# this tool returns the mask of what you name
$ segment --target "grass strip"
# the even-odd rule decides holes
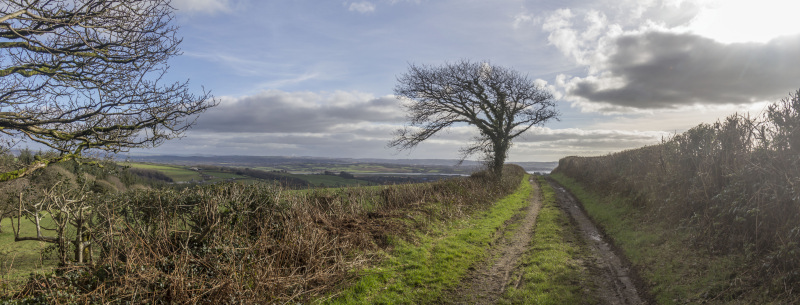
[[[580,200],[589,215],[606,233],[623,252],[648,283],[651,293],[658,304],[713,303],[723,304],[736,301],[730,295],[741,295],[744,291],[736,292],[731,290],[738,289],[731,285],[730,279],[734,277],[738,266],[744,263],[744,257],[735,255],[721,256],[712,256],[699,249],[687,247],[689,236],[682,230],[668,229],[666,225],[649,219],[645,211],[635,208],[625,198],[608,194],[592,193],[574,180],[561,174],[550,175]]]
[[[501,304],[592,304],[597,302],[593,296],[589,295],[594,285],[583,263],[590,259],[591,255],[588,248],[581,240],[576,230],[566,214],[557,206],[555,192],[546,181],[543,176],[538,176],[543,198],[542,207],[539,212],[532,239],[531,246],[521,260],[521,277],[518,287],[510,287],[499,302]]]
[[[436,226],[429,231],[417,233],[417,243],[412,243],[399,239],[392,240],[393,250],[385,254],[385,258],[379,266],[362,271],[363,275],[355,284],[344,291],[336,298],[326,303],[333,304],[425,304],[437,302],[442,292],[457,285],[470,267],[486,258],[487,250],[497,237],[495,233],[508,220],[529,204],[531,188],[527,174],[522,180],[516,192],[500,200],[488,210],[477,213],[471,217]]]

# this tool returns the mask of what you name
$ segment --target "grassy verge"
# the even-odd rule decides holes
[[[522,208],[528,205],[531,188],[525,176],[516,192],[500,200],[489,209],[471,217],[453,222],[447,225],[434,226],[431,230],[417,233],[415,244],[398,239],[391,240],[394,250],[384,253],[385,258],[379,266],[362,271],[363,276],[352,286],[344,291],[336,298],[325,303],[332,304],[424,304],[436,302],[443,291],[456,286],[472,265],[484,259],[489,246],[496,238],[495,233],[502,225]]]
[[[583,264],[591,255],[567,216],[556,204],[556,196],[554,191],[545,180],[543,176],[538,176],[543,198],[542,207],[538,215],[531,247],[521,260],[521,278],[518,287],[510,287],[499,303],[504,304],[589,304],[596,303],[595,298],[589,294],[594,285],[588,275],[589,273]]]
[[[659,304],[710,303],[759,303],[758,301],[733,298],[745,292],[729,280],[736,275],[737,267],[743,264],[744,258],[736,255],[720,256],[712,256],[705,251],[687,246],[689,236],[681,230],[672,229],[666,224],[649,219],[645,212],[635,208],[624,198],[607,194],[592,193],[570,178],[560,174],[550,175],[576,196],[582,203],[590,217],[594,219],[639,271],[650,288],[651,293]]]

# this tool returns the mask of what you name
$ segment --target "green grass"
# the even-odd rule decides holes
[[[744,258],[736,255],[724,256],[713,256],[704,251],[689,246],[688,234],[681,230],[672,229],[666,224],[651,220],[644,211],[634,208],[625,198],[604,194],[590,192],[574,180],[561,174],[550,175],[568,189],[581,201],[589,216],[595,220],[621,249],[651,287],[650,292],[658,304],[702,303],[706,302],[723,304],[738,301],[730,296],[740,294],[730,290],[739,289],[731,285],[730,280],[735,274],[737,267],[744,264]]]
[[[197,181],[201,180],[200,174],[185,167],[180,166],[166,165],[162,164],[140,163],[120,163],[120,165],[127,166],[134,168],[138,168],[149,169],[160,171],[171,178],[176,182],[187,182],[192,180]]]
[[[538,215],[531,247],[521,260],[522,272],[521,284],[518,288],[510,287],[506,292],[499,303],[504,304],[590,304],[598,302],[590,293],[594,285],[585,267],[582,262],[590,259],[591,255],[587,247],[583,242],[567,216],[556,204],[556,196],[554,191],[545,180],[543,176],[538,176],[543,196],[543,203]]]
[[[398,239],[392,240],[393,250],[384,254],[385,258],[379,266],[362,271],[360,279],[336,298],[326,303],[333,304],[425,304],[437,302],[442,292],[458,285],[470,266],[485,259],[491,243],[496,239],[495,232],[522,208],[528,205],[531,188],[525,176],[516,192],[500,200],[488,210],[477,213],[471,217],[453,222],[448,225],[436,227],[427,232],[418,232],[416,243],[411,243]]]
[[[45,273],[50,271],[57,265],[58,260],[54,258],[43,258],[40,251],[51,244],[37,241],[29,241],[15,242],[10,218],[0,220],[4,231],[0,235],[0,292],[6,291],[20,284],[32,273]],[[23,218],[20,226],[21,236],[36,236],[35,224]],[[42,224],[46,226],[52,224],[52,220],[47,216],[42,219]],[[47,235],[53,233],[46,230],[43,234]]]

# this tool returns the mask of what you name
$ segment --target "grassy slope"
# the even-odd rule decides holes
[[[57,259],[46,259],[41,256],[41,250],[50,245],[44,242],[30,241],[15,242],[10,219],[6,218],[1,221],[3,228],[3,233],[0,233],[0,292],[13,286],[25,280],[30,273],[44,273],[50,271],[57,263]],[[35,225],[29,221],[24,219],[20,225],[21,236],[36,236]],[[50,222],[50,217],[44,217],[42,224],[46,227]],[[53,233],[50,232],[44,232],[45,235]]]
[[[522,272],[521,284],[518,288],[510,287],[500,301],[501,304],[592,304],[598,302],[590,293],[594,286],[583,263],[590,259],[591,255],[586,245],[582,242],[569,218],[556,204],[556,196],[554,191],[545,180],[543,176],[537,176],[542,191],[543,199],[542,207],[538,215],[531,247],[521,260]]]
[[[675,304],[707,302],[712,303],[761,303],[751,300],[718,298],[714,295],[737,295],[730,292],[731,287],[729,280],[733,276],[737,266],[743,262],[743,258],[735,256],[713,257],[702,251],[687,246],[686,237],[677,231],[664,229],[663,224],[646,220],[642,213],[626,203],[623,199],[604,194],[590,193],[572,179],[557,173],[551,176],[573,193],[582,203],[587,212],[603,229],[624,252],[627,257],[637,268],[651,287],[651,293],[659,304]]]
[[[336,298],[327,302],[331,304],[423,304],[436,302],[443,291],[456,286],[472,265],[484,259],[491,242],[496,238],[494,232],[522,208],[528,205],[531,189],[526,176],[521,182],[517,191],[499,201],[488,210],[478,213],[472,217],[454,222],[446,226],[437,227],[428,232],[419,232],[417,236],[418,242],[413,244],[402,240],[392,240],[394,249],[385,254],[385,258],[379,266],[362,271],[363,275],[359,281]]]
[[[200,174],[197,172],[181,166],[177,166],[157,164],[143,163],[120,163],[124,166],[129,166],[135,168],[139,168],[150,169],[160,171],[171,178],[177,182],[184,182],[193,180],[198,181],[201,179]]]

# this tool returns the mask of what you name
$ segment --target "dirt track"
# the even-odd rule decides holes
[[[597,295],[603,304],[646,304],[645,300],[640,295],[634,283],[633,278],[626,263],[616,254],[604,236],[591,221],[580,207],[577,200],[555,181],[548,179],[557,195],[559,205],[572,219],[577,226],[582,237],[591,250],[594,261],[592,265],[594,272],[594,280],[598,288]]]
[[[447,304],[494,304],[506,289],[510,276],[515,269],[519,260],[530,244],[537,216],[542,203],[539,187],[532,179],[531,184],[533,189],[531,193],[530,204],[513,217],[504,223],[503,228],[496,233],[500,236],[498,243],[492,247],[489,260],[473,269],[465,278],[457,289],[451,291],[443,302]],[[507,233],[513,223],[520,223],[509,238]]]
[[[508,220],[498,232],[499,239],[490,251],[489,259],[473,268],[457,288],[446,293],[441,300],[443,304],[495,304],[509,285],[514,285],[509,277],[519,265],[520,258],[529,247],[534,231],[537,216],[542,204],[541,193],[535,180],[531,180],[533,190],[529,205],[512,218]],[[551,180],[551,185],[556,192],[559,206],[573,221],[574,226],[591,250],[593,260],[587,264],[598,291],[593,292],[600,300],[601,304],[647,304],[638,293],[624,261],[617,256],[603,236],[578,205],[576,199],[559,185]],[[513,232],[509,232],[513,226]]]

